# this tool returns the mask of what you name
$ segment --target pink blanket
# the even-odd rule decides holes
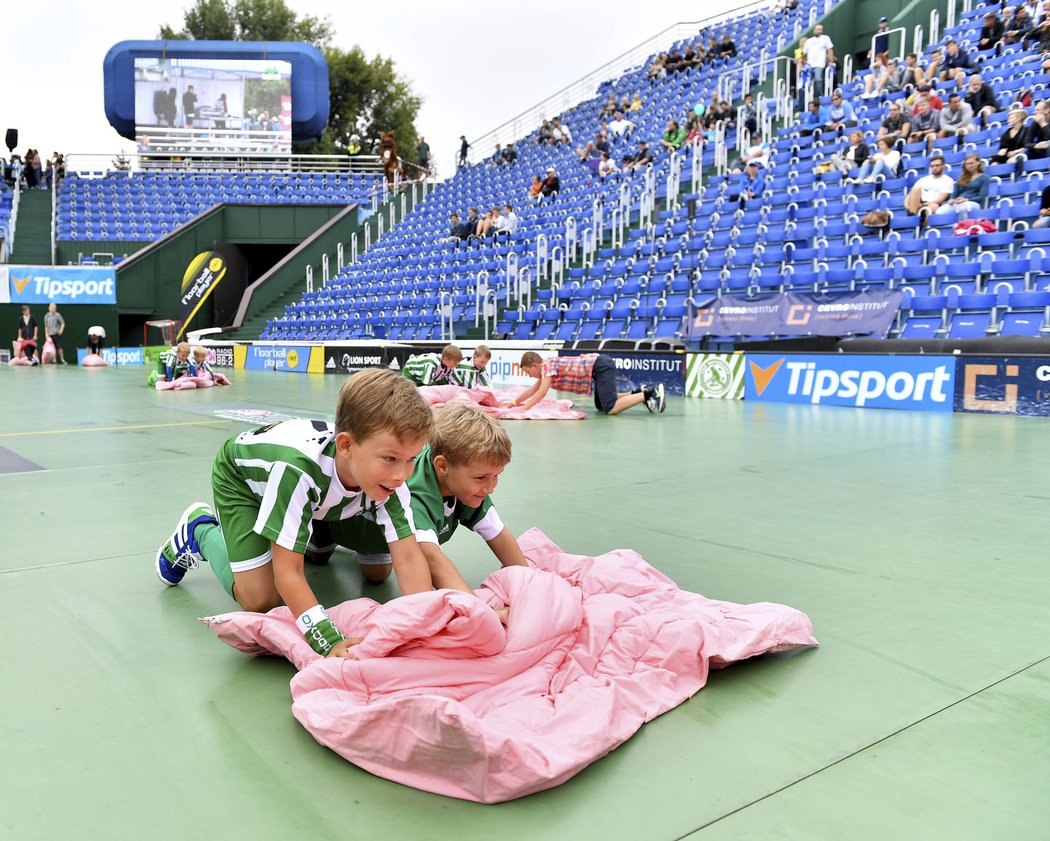
[[[214,379],[207,373],[196,376],[183,375],[170,382],[163,380],[158,380],[155,385],[156,390],[160,391],[167,390],[182,390],[213,387],[215,385],[230,385],[229,380],[224,374],[216,372]]]
[[[578,420],[586,418],[586,413],[574,409],[572,401],[567,399],[543,399],[528,410],[510,406],[511,402],[526,389],[517,388],[495,392],[489,389],[468,389],[452,385],[424,386],[419,388],[420,393],[431,406],[439,407],[455,401],[477,404],[494,417],[501,419],[540,420]]]
[[[355,660],[321,658],[310,649],[284,607],[266,614],[234,613],[201,619],[219,638],[244,652],[284,654],[300,670],[291,683],[294,715],[320,743],[374,774],[431,792],[486,803],[500,802],[557,786],[628,739],[641,725],[688,699],[706,683],[709,669],[761,654],[816,644],[808,616],[787,606],[769,603],[745,605],[714,601],[683,590],[633,552],[620,549],[595,558],[567,554],[534,528],[519,541],[532,567],[499,569],[477,591],[490,606],[512,606],[506,630],[488,606],[467,594],[446,590],[400,598],[382,606],[364,598],[334,606],[328,613],[346,633],[364,636]]]

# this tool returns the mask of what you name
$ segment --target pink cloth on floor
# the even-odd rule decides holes
[[[155,385],[157,391],[170,390],[183,390],[212,387],[216,385],[230,385],[227,377],[219,372],[215,374],[214,381],[211,375],[205,373],[195,376],[183,375],[170,382],[163,380],[158,380]]]
[[[510,403],[526,389],[517,388],[495,392],[489,389],[468,389],[452,385],[424,386],[419,388],[420,393],[429,404],[437,408],[452,402],[466,402],[478,405],[491,415],[499,419],[542,420],[578,420],[586,418],[586,413],[574,409],[572,401],[567,399],[543,399],[534,406],[527,410],[517,407],[511,407]]]
[[[80,363],[82,367],[107,367],[108,364],[101,354],[96,354],[88,353]]]
[[[501,569],[487,578],[478,594],[492,606],[512,605],[505,631],[492,610],[470,595],[447,590],[413,595],[383,605],[361,598],[329,609],[330,618],[349,635],[364,636],[355,660],[322,658],[309,648],[285,607],[266,614],[234,613],[201,619],[219,638],[244,652],[284,654],[300,671],[291,681],[294,715],[318,741],[373,774],[431,792],[486,803],[505,801],[557,786],[628,739],[641,725],[688,699],[706,683],[709,669],[765,653],[817,644],[807,615],[772,602],[745,605],[716,601],[682,590],[631,550],[617,550],[595,558],[565,553],[536,528],[521,537],[520,545],[532,566]]]

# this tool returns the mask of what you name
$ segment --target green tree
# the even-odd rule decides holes
[[[329,19],[298,15],[281,0],[196,0],[195,5],[185,11],[182,30],[178,31],[166,24],[161,26],[159,37],[165,40],[303,41],[315,45],[324,52],[329,69],[330,113],[328,125],[320,139],[296,145],[296,152],[327,154],[340,152],[351,135],[358,135],[365,152],[378,151],[379,131],[395,130],[400,155],[411,160],[418,137],[414,121],[423,100],[412,92],[410,84],[397,73],[392,59],[377,55],[370,60],[357,45],[346,51],[332,45],[335,35]]]

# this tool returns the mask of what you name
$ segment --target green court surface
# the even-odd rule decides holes
[[[162,394],[145,388],[143,369],[82,370],[70,368],[0,370],[0,490],[4,523],[0,555],[0,839],[424,839],[670,841],[674,839],[975,839],[1050,838],[1050,591],[1046,545],[1050,425],[1047,420],[673,399],[662,417],[637,408],[617,418],[591,416],[584,422],[510,422],[515,455],[495,495],[503,519],[516,534],[537,525],[569,552],[587,554],[632,547],[683,587],[724,601],[779,601],[808,612],[821,648],[747,661],[711,675],[708,686],[559,788],[504,804],[485,806],[428,794],[372,776],[318,745],[291,715],[288,683],[294,668],[284,660],[246,656],[220,643],[195,618],[234,608],[207,568],[195,571],[180,588],[163,588],[153,572],[154,554],[189,501],[211,498],[208,470],[220,442],[249,426],[217,415],[248,409],[330,418],[341,378],[236,370],[232,388]],[[312,585],[329,604],[364,593],[382,601],[397,594],[394,583],[365,588],[352,561],[339,560],[310,572]],[[481,539],[459,532],[448,549],[470,582],[479,584],[495,563]]]

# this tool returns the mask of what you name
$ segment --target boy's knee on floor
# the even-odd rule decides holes
[[[377,584],[385,582],[390,576],[392,569],[392,564],[361,564],[360,567],[364,579],[369,583]]]

